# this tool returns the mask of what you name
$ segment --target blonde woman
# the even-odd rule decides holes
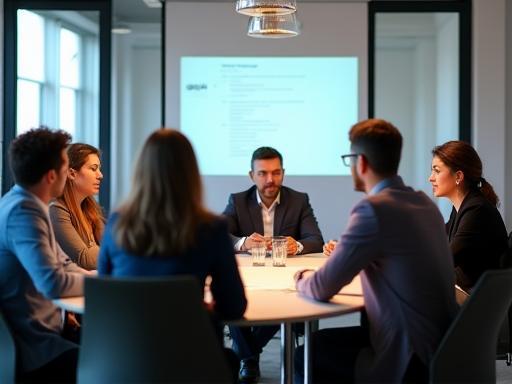
[[[88,144],[75,143],[68,146],[69,167],[68,176],[64,190],[63,195],[50,205],[50,216],[57,241],[66,254],[76,263],[83,268],[89,270],[96,269],[100,241],[104,227],[104,219],[101,208],[93,196],[98,194],[103,176],[101,170],[100,153],[98,149]]]

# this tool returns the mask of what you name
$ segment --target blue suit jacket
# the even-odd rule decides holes
[[[238,270],[234,254],[224,221],[217,219],[201,226],[198,230],[194,246],[180,254],[157,255],[150,257],[133,254],[120,247],[116,242],[115,235],[115,226],[119,216],[118,213],[114,213],[110,218],[107,224],[101,246],[98,261],[98,273],[102,275],[123,276],[162,276],[186,274],[196,276],[203,287],[207,276],[211,276],[210,288],[215,302],[215,312],[222,319],[230,319],[242,317],[246,307],[246,300],[243,285]]]
[[[301,254],[322,252],[323,240],[318,224],[309,201],[308,195],[283,186],[281,187],[280,204],[277,205],[274,218],[274,235],[279,236],[290,236],[301,243],[304,247]],[[263,234],[263,221],[260,207],[257,201],[256,192],[256,187],[252,186],[251,188],[243,192],[231,194],[229,198],[228,204],[223,213],[228,221],[228,229],[235,244],[241,237],[248,236],[255,232]]]
[[[61,249],[55,239],[48,213],[48,207],[34,195],[16,184],[0,201],[0,300],[1,310],[13,334],[17,350],[21,371],[30,371],[45,364],[67,350],[78,346],[60,337],[62,319],[61,310],[52,303],[51,299],[83,294],[83,270],[74,264]]]

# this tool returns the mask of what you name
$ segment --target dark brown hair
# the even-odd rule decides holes
[[[367,119],[356,124],[349,130],[349,137],[353,151],[363,155],[367,158],[368,162],[374,171],[381,176],[392,176],[397,174],[399,164],[401,156],[402,140],[402,136],[396,127],[389,122],[381,119]]]
[[[25,188],[37,184],[46,173],[51,170],[59,171],[63,164],[62,152],[68,145],[71,140],[71,136],[66,132],[59,130],[51,130],[46,127],[41,127],[36,129],[32,129],[20,135],[11,142],[9,149],[9,160],[10,166],[15,182]]]
[[[480,158],[476,151],[470,144],[463,141],[449,141],[441,145],[433,148],[432,154],[437,157],[454,173],[460,170],[464,175],[464,180],[463,185],[466,191],[475,190],[479,190],[489,202],[495,206],[499,206],[499,200],[491,184],[486,181],[482,176],[482,163]]]
[[[74,182],[68,176],[63,193],[59,199],[69,210],[72,224],[86,244],[89,244],[90,238],[90,234],[92,234],[97,244],[99,244],[102,236],[105,222],[102,210],[93,196],[87,196],[80,204],[77,200],[75,190]],[[69,168],[79,171],[87,161],[88,155],[96,155],[100,158],[100,151],[96,148],[90,145],[81,143],[73,143],[68,147],[67,152],[69,159]]]
[[[251,160],[251,169],[254,170],[254,160],[271,159],[278,158],[282,168],[283,164],[283,159],[281,154],[275,149],[271,147],[259,147],[253,152]]]
[[[183,134],[173,129],[159,129],[150,135],[144,144],[136,164],[130,195],[119,211],[119,220],[115,228],[117,241],[123,248],[137,255],[151,256],[155,255],[166,256],[181,252],[194,245],[199,225],[215,217],[204,208],[202,200],[203,196],[201,179],[197,162],[191,143]]]

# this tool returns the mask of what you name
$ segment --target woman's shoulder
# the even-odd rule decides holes
[[[475,192],[470,192],[466,197],[461,207],[461,211],[476,210],[486,211],[491,212],[497,211],[497,208],[486,199],[484,195],[477,191]]]
[[[62,201],[58,199],[56,199],[49,204],[49,211],[50,217],[55,216],[53,217],[68,216],[70,215],[70,211],[66,204]]]

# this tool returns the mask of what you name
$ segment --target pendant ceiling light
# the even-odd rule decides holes
[[[280,15],[289,14],[296,12],[296,0],[236,0],[236,11],[242,14],[249,16]]]
[[[297,36],[300,32],[300,25],[296,18],[295,13],[291,14],[256,16],[250,18],[248,26],[248,36],[259,38],[283,38]]]

